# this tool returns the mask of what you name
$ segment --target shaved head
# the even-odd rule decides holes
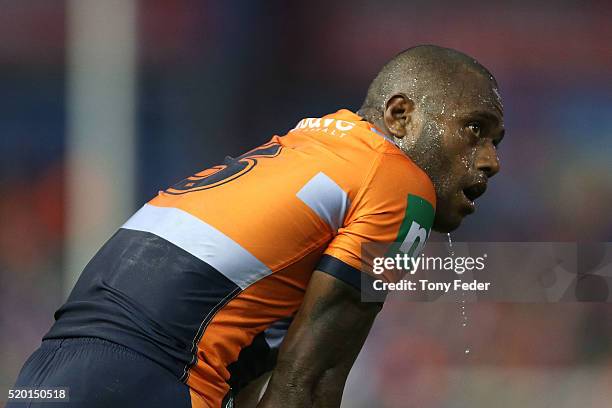
[[[374,119],[384,113],[386,103],[392,95],[402,93],[421,106],[424,112],[433,114],[442,110],[441,108],[448,100],[449,93],[458,93],[462,84],[456,82],[467,74],[471,73],[491,82],[497,89],[497,84],[491,73],[473,58],[458,51],[433,45],[421,45],[406,50],[398,54],[385,64],[370,85],[365,99],[359,112],[369,119]]]
[[[405,50],[386,63],[369,86],[367,94],[358,114],[381,130],[429,176],[435,188],[437,200],[436,217],[433,228],[441,232],[447,232],[456,228],[464,217],[475,210],[474,200],[484,193],[488,179],[499,171],[499,162],[496,149],[504,134],[503,117],[503,108],[496,81],[489,71],[473,58],[456,50],[430,45],[422,45]]]

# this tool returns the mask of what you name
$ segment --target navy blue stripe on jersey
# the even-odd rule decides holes
[[[377,298],[381,298],[381,293],[376,293],[373,288],[373,284],[376,279],[370,275],[361,271],[342,261],[336,258],[324,253],[316,269],[331,275],[357,289],[358,291],[367,292],[368,296],[373,295]]]
[[[150,358],[168,369],[180,379],[189,366],[195,363],[195,353],[198,341],[207,324],[224,304],[240,292],[240,288],[226,277],[208,264],[175,245],[149,232],[120,229],[100,250],[85,268],[67,301],[55,314],[56,322],[44,339],[80,337],[98,337],[126,346]]]
[[[359,290],[361,289],[361,271],[343,262],[336,258],[326,254],[324,254],[319,262],[317,269],[321,271],[329,274],[337,278]]]

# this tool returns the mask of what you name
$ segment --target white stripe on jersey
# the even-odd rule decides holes
[[[335,234],[343,223],[347,211],[350,205],[350,201],[346,192],[335,182],[329,177],[322,172],[320,172],[307,182],[297,194],[297,197],[307,205],[322,219],[327,223]]]
[[[242,289],[271,274],[271,270],[263,263],[236,242],[218,230],[196,217],[180,209],[167,207],[160,207],[146,204],[124,224],[122,228],[147,232],[154,234],[181,248],[210,265]]]

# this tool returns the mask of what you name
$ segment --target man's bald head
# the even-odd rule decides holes
[[[490,83],[497,89],[497,84],[490,72],[473,58],[456,50],[432,45],[421,45],[403,51],[386,63],[369,86],[368,92],[363,104],[359,111],[363,116],[372,121],[382,117],[388,100],[395,94],[403,94],[420,106],[424,113],[434,113],[442,110],[442,106],[451,98],[458,96],[465,84],[465,80],[469,78],[473,80],[481,79]]]
[[[434,229],[443,232],[451,231],[459,225],[464,216],[475,210],[474,200],[483,193],[488,179],[499,171],[497,147],[504,135],[503,110],[496,82],[490,72],[471,57],[454,50],[430,45],[413,47],[397,55],[384,66],[370,85],[366,98],[358,113],[381,130],[429,176],[436,191],[437,202]]]

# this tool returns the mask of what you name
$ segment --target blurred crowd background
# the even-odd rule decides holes
[[[95,157],[97,161],[114,160],[133,171],[125,179],[88,169],[89,157],[80,157],[72,144],[80,107],[75,105],[73,76],[81,74],[74,58],[75,4],[93,0],[1,0],[0,13],[0,391],[12,385],[20,367],[52,323],[52,313],[64,300],[67,275],[78,273],[79,261],[67,261],[67,243],[75,241],[70,223],[76,181],[80,194],[97,204],[80,216],[90,228],[108,231],[82,251],[85,258],[113,232],[131,212],[172,183],[223,160],[226,155],[235,156],[293,127],[301,118],[324,115],[340,108],[357,109],[373,76],[386,60],[411,45],[431,43],[455,48],[474,56],[496,75],[504,101],[507,135],[500,148],[502,170],[479,203],[478,215],[469,218],[453,236],[458,241],[612,241],[612,3],[604,1],[515,1],[503,3],[478,1],[287,1],[105,0],[97,4],[133,5],[134,69],[125,71],[133,78],[133,105],[126,104],[133,143],[114,157]],[[612,396],[612,306],[605,304],[469,304],[469,326],[462,328],[457,304],[409,303],[396,296],[386,305],[350,377],[342,407],[609,407]],[[104,147],[106,129],[114,129],[114,120],[96,120],[90,136]],[[120,195],[126,205],[114,218],[101,215],[119,199],[112,188],[118,184],[132,186]],[[98,15],[109,36],[116,34],[115,24],[125,24],[126,15],[103,14]],[[114,50],[101,48],[99,60],[113,63]],[[122,77],[104,77],[111,85]]]

